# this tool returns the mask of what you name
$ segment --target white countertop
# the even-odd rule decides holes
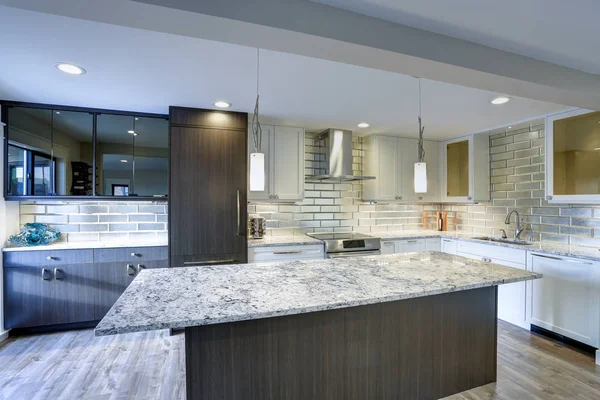
[[[168,246],[168,242],[164,240],[149,241],[100,241],[78,242],[74,242],[58,241],[48,245],[34,246],[20,246],[8,244],[2,249],[3,252],[22,251],[38,251],[61,250],[95,249],[106,248],[142,247]]]
[[[305,313],[401,300],[541,278],[541,274],[438,252],[424,252],[339,259],[312,260],[144,270],[139,274],[95,329],[97,336],[142,331],[197,326]]]

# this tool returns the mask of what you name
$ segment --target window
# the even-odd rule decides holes
[[[8,149],[8,169],[9,173],[8,194],[14,196],[34,195],[39,196],[54,195],[54,190],[53,185],[55,173],[55,163],[49,155],[44,154],[17,146],[9,144]]]
[[[115,196],[128,196],[129,194],[129,186],[127,185],[113,184],[112,187],[112,195]]]

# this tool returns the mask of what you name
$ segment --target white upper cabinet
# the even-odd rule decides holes
[[[440,170],[441,174],[442,187],[441,200],[445,202],[482,202],[490,200],[490,187],[489,138],[489,134],[477,134],[442,142],[442,165]]]
[[[262,150],[265,154],[265,191],[248,191],[248,201],[280,202],[292,202],[304,200],[304,161],[305,155],[304,138],[305,134],[303,128],[262,125]],[[249,153],[255,152],[251,127],[248,129],[248,149]]]
[[[549,203],[600,203],[600,112],[592,112],[588,110],[575,110],[554,115],[546,118],[546,169],[545,173],[546,181],[546,198]]]
[[[365,175],[376,176],[376,180],[368,180],[363,182],[363,201],[390,201],[413,202],[425,201],[430,202],[439,201],[438,174],[439,142],[424,141],[425,155],[425,160],[427,164],[428,194],[414,193],[414,165],[418,160],[418,140],[377,135],[373,135],[364,139],[363,147],[365,151],[364,168]]]

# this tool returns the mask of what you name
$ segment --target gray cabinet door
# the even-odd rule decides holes
[[[29,327],[88,321],[94,320],[94,302],[96,290],[96,285],[94,279],[94,270],[91,264],[75,265],[55,265],[54,268],[22,265],[18,267],[8,267],[4,268],[5,292],[5,324],[7,328]]]
[[[34,266],[25,266],[21,267],[4,267],[4,319],[5,328],[9,329],[21,327],[30,327],[34,326],[47,325],[52,323],[52,316],[50,311],[54,306],[52,298],[53,286],[54,282],[51,278],[50,270],[45,270],[45,276],[47,280],[42,279],[42,268]]]
[[[95,301],[94,310],[95,320],[101,320],[141,270],[155,268],[168,268],[168,260],[153,260],[135,263],[126,261],[120,262],[100,263],[95,264],[96,278],[98,288]]]
[[[47,311],[51,313],[51,324],[55,324],[79,322],[90,321],[94,320],[94,304],[97,287],[95,280],[95,272],[92,264],[75,264],[71,265],[59,265],[52,269],[53,286],[52,301],[52,307]]]

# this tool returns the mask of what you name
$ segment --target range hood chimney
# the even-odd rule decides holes
[[[323,174],[306,176],[306,182],[341,181],[357,181],[375,179],[375,176],[357,176],[353,175],[352,163],[353,159],[352,131],[339,129],[332,129],[330,128],[319,134],[316,139],[320,141],[325,146],[318,146],[324,150],[325,160],[324,160],[326,167]]]

